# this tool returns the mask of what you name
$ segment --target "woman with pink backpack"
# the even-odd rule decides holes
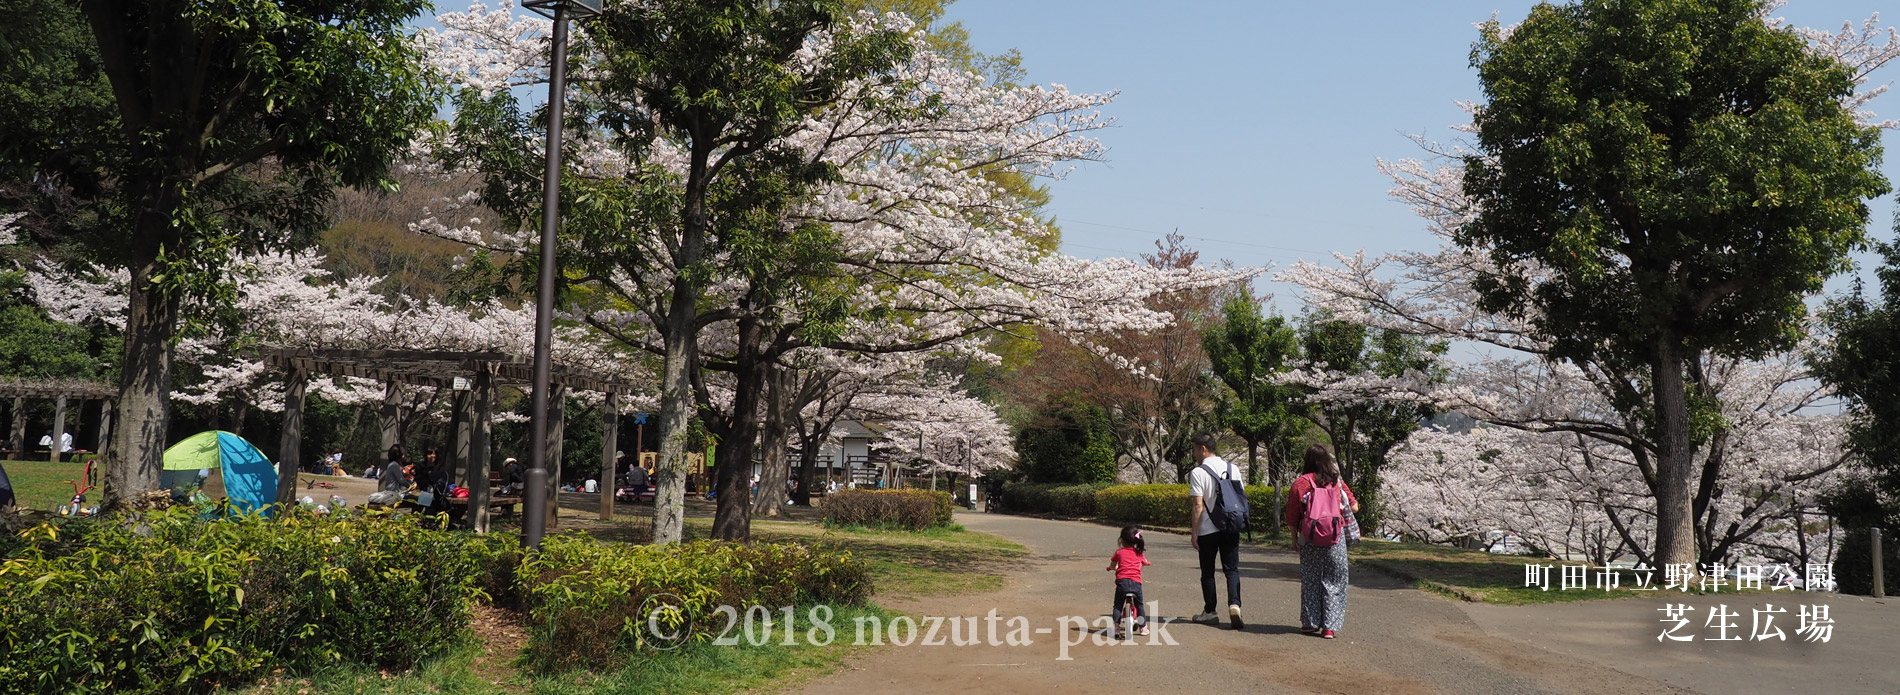
[[[1343,625],[1347,602],[1348,578],[1347,545],[1357,540],[1358,528],[1351,514],[1360,505],[1342,479],[1331,453],[1324,445],[1314,444],[1305,452],[1303,473],[1292,484],[1285,512],[1285,521],[1294,531],[1301,567],[1301,632],[1332,639]]]

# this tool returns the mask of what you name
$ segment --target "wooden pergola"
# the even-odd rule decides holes
[[[52,426],[50,460],[59,461],[61,456],[61,443],[66,433],[66,424],[69,402],[77,400],[81,409],[86,401],[98,401],[101,412],[101,424],[94,452],[103,452],[108,442],[114,403],[119,394],[118,389],[102,382],[65,379],[28,379],[0,378],[0,399],[12,398],[12,428],[7,444],[9,459],[18,460],[23,458],[27,443],[25,406],[28,399],[51,399],[55,401],[55,415]]]
[[[333,350],[282,349],[265,352],[266,363],[287,372],[282,437],[280,441],[278,500],[287,504],[295,500],[305,396],[311,375],[363,378],[385,384],[381,417],[383,450],[399,444],[402,389],[408,387],[451,389],[454,444],[449,457],[453,482],[469,489],[468,520],[477,533],[488,531],[491,494],[488,475],[491,421],[497,388],[506,384],[518,387],[532,383],[532,364],[527,358],[500,351]],[[600,519],[611,520],[619,399],[635,387],[606,375],[558,363],[552,369],[549,409],[550,427],[546,457],[550,464],[550,527],[554,526],[565,419],[564,396],[568,388],[605,393]]]

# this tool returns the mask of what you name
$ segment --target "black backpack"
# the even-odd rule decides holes
[[[1240,481],[1216,475],[1205,463],[1199,467],[1206,471],[1212,481],[1215,492],[1214,503],[1206,507],[1206,511],[1218,532],[1239,532],[1248,528],[1250,509],[1248,498]],[[1230,463],[1229,471],[1233,470]]]

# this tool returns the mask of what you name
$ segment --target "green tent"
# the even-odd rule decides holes
[[[253,445],[236,434],[222,431],[207,431],[188,437],[166,450],[163,455],[163,470],[168,471],[196,471],[216,468],[221,471],[226,497],[236,510],[247,512],[264,509],[276,500],[278,475],[275,466]]]

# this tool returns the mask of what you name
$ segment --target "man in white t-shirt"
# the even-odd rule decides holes
[[[1191,543],[1199,553],[1204,610],[1192,618],[1195,623],[1218,623],[1214,564],[1217,554],[1226,580],[1228,601],[1227,612],[1232,627],[1239,630],[1243,627],[1238,569],[1238,551],[1239,535],[1237,531],[1218,531],[1208,510],[1217,502],[1214,476],[1237,481],[1243,475],[1237,467],[1214,454],[1215,437],[1210,433],[1200,433],[1191,440],[1191,452],[1200,462],[1189,472],[1193,532]]]

